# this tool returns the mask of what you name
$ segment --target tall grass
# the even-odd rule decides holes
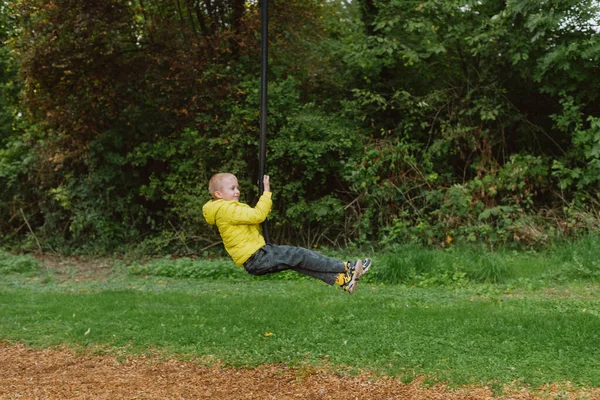
[[[474,246],[465,246],[442,249],[428,249],[413,245],[404,245],[392,247],[385,251],[372,255],[376,267],[364,278],[366,282],[378,284],[400,284],[423,287],[446,286],[463,286],[470,283],[495,284],[518,284],[544,281],[561,282],[577,281],[586,282],[600,282],[600,237],[591,234],[573,242],[566,242],[554,247],[539,250],[519,251],[503,249],[491,251]],[[126,268],[128,273],[135,276],[152,276],[239,281],[250,280],[300,280],[309,278],[290,272],[257,278],[248,276],[242,268],[237,268],[230,259],[215,259],[211,260],[183,258],[158,258],[145,263],[132,262]],[[16,256],[0,251],[0,274],[15,272],[36,272],[39,268],[39,262],[30,256]],[[329,253],[341,259],[350,257]]]
[[[567,242],[558,247],[550,253],[554,256],[559,266],[554,272],[553,278],[561,280],[570,280],[574,279],[583,280],[600,281],[600,238],[594,235],[588,235],[575,242]]]
[[[40,263],[36,259],[29,255],[14,255],[6,252],[0,249],[0,275],[4,274],[15,273],[31,273],[37,271],[40,267]]]
[[[368,279],[372,282],[377,283],[414,285],[419,286],[452,285],[469,283],[514,284],[541,281],[564,282],[569,281],[600,282],[600,238],[594,235],[590,235],[573,242],[566,242],[556,246],[538,250],[518,251],[506,249],[490,251],[473,246],[465,246],[446,249],[426,249],[412,245],[399,246],[374,257],[377,267]]]
[[[376,266],[365,278],[366,282],[381,284],[400,284],[423,287],[446,286],[463,286],[470,283],[481,284],[530,284],[542,281],[562,282],[575,280],[589,282],[600,282],[600,237],[591,235],[574,242],[566,242],[556,246],[540,250],[517,251],[508,249],[492,251],[476,246],[462,246],[443,249],[428,249],[415,245],[403,245],[392,247],[385,251],[371,256]],[[291,273],[277,274],[259,278],[250,278],[242,269],[238,268],[228,259],[213,260],[208,262],[204,259],[192,260],[188,258],[174,259],[155,259],[145,264],[132,263],[128,268],[129,273],[136,275],[149,275],[171,277],[226,279],[234,281],[251,279],[270,280],[281,280],[308,279],[300,275]],[[345,254],[327,254],[342,259],[352,258]]]

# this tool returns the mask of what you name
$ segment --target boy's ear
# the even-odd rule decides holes
[[[221,192],[217,190],[218,191],[214,191],[213,195],[215,198],[216,199],[221,199],[222,197],[222,196]]]

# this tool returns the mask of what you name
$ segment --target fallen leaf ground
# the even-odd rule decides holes
[[[538,389],[534,392],[516,388],[507,388],[503,395],[494,395],[488,387],[466,387],[453,390],[443,385],[426,386],[419,379],[407,384],[391,378],[376,378],[367,375],[357,376],[341,375],[331,371],[293,369],[278,365],[269,365],[254,369],[239,369],[205,365],[192,361],[165,360],[147,356],[119,359],[112,355],[90,355],[71,349],[33,349],[21,344],[5,344],[0,344],[0,399],[45,399],[50,400],[81,399],[108,400],[127,399],[216,399],[220,400],[269,399],[283,400],[288,399],[354,399],[419,400],[442,399],[446,400],[513,399],[600,399],[600,389],[587,390],[553,386]]]

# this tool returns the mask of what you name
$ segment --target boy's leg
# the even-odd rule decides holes
[[[256,275],[261,275],[278,272],[285,270],[291,269],[303,274],[319,279],[331,285],[335,283],[340,273],[344,273],[346,269],[345,263],[336,259],[324,256],[315,252],[301,247],[289,246],[267,245],[260,249],[255,254],[244,266],[249,273]]]
[[[330,285],[334,285],[339,279],[341,272],[319,272],[306,269],[297,267],[290,268],[301,274],[315,278],[320,280]]]

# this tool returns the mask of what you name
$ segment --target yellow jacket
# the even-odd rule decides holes
[[[203,207],[203,216],[209,224],[217,226],[226,250],[238,266],[243,265],[255,252],[266,244],[261,232],[259,224],[265,220],[271,209],[272,203],[271,196],[271,192],[264,192],[254,209],[246,204],[230,200],[229,201],[220,199],[208,201]]]

